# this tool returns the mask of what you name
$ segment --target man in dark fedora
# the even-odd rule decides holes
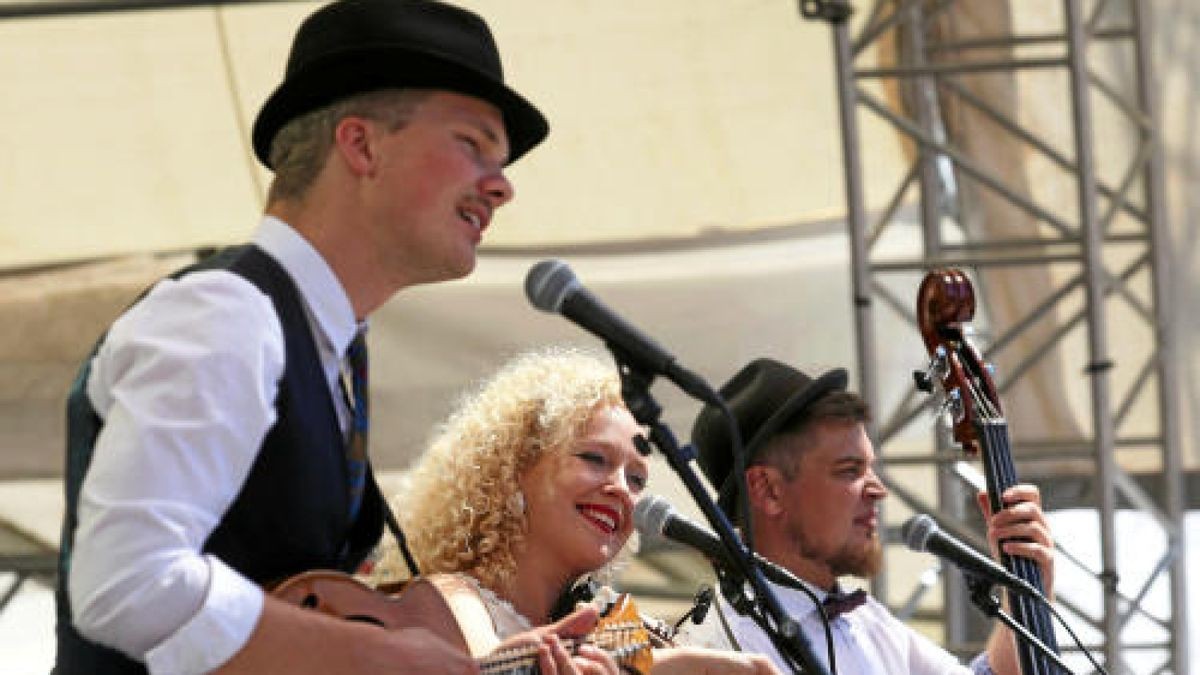
[[[837,582],[841,576],[871,577],[879,571],[882,559],[878,505],[889,493],[875,471],[876,456],[865,427],[870,415],[864,399],[846,390],[847,374],[840,368],[815,378],[773,359],[757,359],[743,368],[721,390],[746,440],[745,509],[743,513],[729,432],[722,412],[710,404],[701,411],[691,432],[701,468],[719,492],[719,504],[745,530],[748,522],[756,552],[793,573],[824,604],[829,615],[838,675],[879,673],[925,675],[975,672],[1020,675],[1013,638],[1006,628],[996,627],[984,652],[969,667],[898,620],[884,606],[862,591],[844,595]],[[1037,487],[1019,484],[1002,495],[1007,508],[987,519],[989,541],[1007,540],[1003,551],[1038,561],[1049,592],[1053,571],[1052,540],[1042,512]],[[786,667],[769,639],[752,620],[737,613],[723,596],[708,622],[691,632],[690,641],[715,647],[730,647],[769,654],[782,669]],[[818,608],[803,590],[772,584],[783,606],[804,630],[818,657],[828,666],[825,634]],[[986,495],[981,495],[980,506],[988,513]]]
[[[253,128],[253,148],[259,160],[275,172],[264,216],[250,243],[226,250],[155,284],[114,323],[82,367],[68,402],[67,501],[59,569],[56,673],[266,673],[476,672],[468,656],[427,629],[382,630],[366,622],[344,621],[286,603],[264,593],[262,586],[311,569],[355,570],[382,535],[385,507],[365,453],[368,424],[364,329],[369,315],[402,288],[465,276],[474,268],[476,248],[496,211],[514,196],[503,169],[543,140],[549,128],[541,113],[505,83],[496,46],[485,21],[469,11],[427,0],[342,0],[320,8],[303,22],[294,39],[283,80],[262,106]],[[585,633],[596,622],[594,613],[582,612],[556,626],[518,639],[539,649],[543,672],[616,672],[608,657],[569,657],[555,633]],[[442,618],[413,616],[413,624],[444,628]]]

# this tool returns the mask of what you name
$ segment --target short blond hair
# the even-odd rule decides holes
[[[324,166],[334,142],[334,130],[342,119],[349,116],[359,116],[379,122],[391,133],[406,125],[418,107],[430,94],[429,90],[413,89],[381,89],[356,94],[298,116],[284,125],[275,135],[269,149],[270,166],[274,167],[274,177],[268,189],[268,203],[289,200],[302,200]]]
[[[515,576],[515,557],[529,528],[518,480],[546,454],[567,451],[586,428],[596,410],[624,405],[615,366],[583,351],[566,348],[550,348],[520,355],[462,400],[409,475],[410,486],[395,500],[411,549],[423,574],[456,572],[470,575],[488,587],[502,592]],[[380,565],[384,570],[399,563],[394,551],[386,553]]]

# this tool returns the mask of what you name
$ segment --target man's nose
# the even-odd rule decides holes
[[[514,187],[501,170],[497,169],[482,180],[481,191],[487,199],[493,211],[512,200],[515,192]]]
[[[889,492],[879,475],[872,471],[869,475],[865,490],[868,497],[877,500],[882,500],[888,496]]]

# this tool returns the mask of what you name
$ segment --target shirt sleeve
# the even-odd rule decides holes
[[[270,299],[245,279],[224,270],[193,272],[178,280],[165,279],[114,324],[94,360],[86,392],[104,423],[79,498],[79,519],[68,582],[74,621],[81,634],[147,663],[152,672],[200,673],[218,667],[244,645],[258,620],[263,604],[262,590],[214,557],[202,555],[201,548],[233,501],[249,473],[267,431],[275,421],[274,401],[284,364],[283,332]]]

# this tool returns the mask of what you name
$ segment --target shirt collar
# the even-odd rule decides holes
[[[294,281],[320,334],[319,338],[337,355],[343,355],[358,331],[366,329],[366,323],[356,321],[351,303],[343,287],[323,257],[299,232],[276,217],[265,215],[253,237],[253,243],[262,249],[278,262]]]
[[[782,585],[770,580],[768,580],[780,601],[789,612],[796,616],[816,612],[817,607],[806,593],[799,589]],[[800,583],[813,593],[818,604],[822,603],[831,592],[799,578]],[[843,592],[839,584],[835,584],[833,592]]]

